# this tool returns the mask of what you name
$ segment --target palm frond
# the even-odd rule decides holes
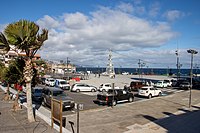
[[[6,38],[3,33],[0,33],[0,49],[5,51],[9,51],[10,49],[9,43],[8,42]]]

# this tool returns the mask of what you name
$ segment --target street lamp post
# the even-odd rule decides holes
[[[192,85],[193,71],[193,58],[194,54],[197,54],[198,52],[196,50],[190,49],[186,51],[191,54],[191,62],[190,75],[190,88],[189,101],[189,109],[191,106],[191,91],[192,87],[193,83]]]

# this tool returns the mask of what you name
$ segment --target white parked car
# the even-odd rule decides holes
[[[104,92],[110,90],[108,89],[112,89],[112,84],[110,83],[104,83],[106,84],[101,84],[98,90],[99,91],[100,91]],[[113,87],[116,89],[119,89],[119,87],[117,86]]]
[[[52,87],[55,85],[55,79],[51,78],[46,78],[45,81],[45,85],[49,86],[53,86]]]
[[[72,86],[71,91],[79,92],[83,91],[87,91],[88,93],[88,91],[93,92],[97,91],[97,88],[95,86],[89,85],[82,83],[77,83],[73,85]]]
[[[145,86],[140,89],[139,90],[138,95],[143,96],[150,98],[154,97],[155,96],[161,96],[162,95],[162,91],[152,86]]]
[[[129,72],[122,72],[122,75],[129,75]]]
[[[158,81],[155,85],[155,87],[158,87],[163,88],[168,87],[168,83],[166,81],[162,80],[160,81]]]

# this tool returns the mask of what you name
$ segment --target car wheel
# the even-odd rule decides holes
[[[91,92],[95,92],[95,89],[92,89]]]
[[[148,97],[150,100],[152,97],[152,95],[150,93]]]
[[[160,91],[158,96],[162,96],[162,93]]]
[[[104,90],[103,88],[102,92],[106,92],[105,88]]]
[[[79,90],[78,88],[76,91],[77,93],[81,91]]]
[[[129,102],[133,102],[133,97],[129,97]]]
[[[116,106],[117,103],[116,100],[113,100],[112,102],[112,106]]]

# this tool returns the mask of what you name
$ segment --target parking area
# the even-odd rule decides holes
[[[108,106],[104,106],[93,103],[95,102],[92,101],[96,100],[97,96],[98,93],[102,93],[98,91],[96,92],[82,92],[76,93],[78,92],[72,92],[69,90],[64,90],[65,93],[75,101],[75,103],[80,103],[84,105],[84,110],[88,110],[101,108],[105,108]],[[184,91],[186,90],[181,90],[177,88],[171,87],[167,87],[165,88],[160,88],[158,89],[162,90],[162,96],[166,96],[172,94]],[[138,95],[138,92],[132,91],[132,92],[134,95],[134,102],[142,100],[148,100],[148,98],[147,97],[143,97]],[[72,111],[66,111],[68,110],[64,111],[64,114],[69,114],[73,113],[73,109]],[[49,109],[49,107],[45,107],[48,109]],[[35,103],[38,104],[42,104],[40,103]],[[46,87],[44,86],[42,85],[42,87]]]
[[[110,108],[106,105],[101,105],[94,103],[94,100],[96,100],[97,96],[98,93],[102,93],[100,92],[78,92],[80,93],[73,92],[66,90],[65,89],[65,93],[69,96],[72,97],[75,102],[76,103],[83,104],[83,111],[90,110],[100,109],[103,108]],[[162,88],[162,90],[163,92],[161,97],[167,96],[172,94],[177,93],[178,93],[186,90],[181,90],[170,87],[167,88]],[[134,93],[134,102],[135,102],[143,100],[150,100],[146,97],[143,97],[138,95],[137,92],[131,92]],[[65,110],[63,113],[63,115],[69,115],[75,113],[75,111],[73,110]],[[48,108],[47,106],[46,108],[50,110],[49,106]],[[121,103],[124,104],[128,104],[126,103]],[[117,105],[118,106],[121,104]]]
[[[94,100],[98,99],[97,98],[97,94],[102,92],[77,92],[72,92],[69,90],[64,90],[65,93],[74,100],[75,103],[83,104],[83,111],[92,110],[104,108],[108,108],[108,106],[100,105],[95,103]],[[121,88],[125,86],[123,85],[128,85],[133,80],[132,75],[120,75],[115,77],[117,78],[115,79],[111,79],[107,77],[103,77],[99,78],[95,77],[91,77],[90,79],[86,80],[82,80],[78,83],[83,83],[92,85],[98,88],[101,83],[114,83]],[[186,90],[181,90],[177,88],[170,87],[167,87],[163,88],[158,88],[162,90],[162,94],[160,97],[168,96],[169,95],[180,92],[184,91]],[[140,101],[143,100],[148,100],[148,97],[143,97],[138,95],[138,92],[134,91],[131,92],[134,94],[134,102]],[[75,113],[75,111],[73,110],[69,110],[65,109],[63,112],[63,115],[67,115]],[[156,77],[149,77],[157,80],[162,79],[166,79],[166,77],[162,76],[158,76]],[[33,103],[38,107],[43,106],[41,103],[41,101],[34,101]],[[42,85],[38,85],[42,88],[46,87],[48,86]],[[49,110],[50,110],[50,107],[48,106],[44,107]],[[128,103],[123,103],[126,104]],[[25,95],[24,96],[25,98]]]

